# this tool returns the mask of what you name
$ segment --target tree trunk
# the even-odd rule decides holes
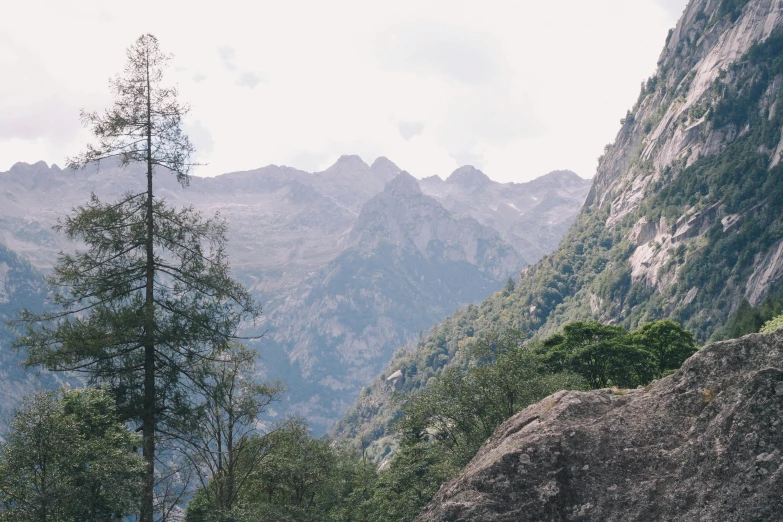
[[[156,389],[155,382],[155,354],[154,331],[155,322],[154,311],[154,276],[153,209],[152,150],[151,137],[152,133],[150,80],[149,75],[149,52],[147,52],[146,74],[147,90],[147,165],[146,266],[145,317],[144,370],[144,400],[142,418],[143,455],[145,463],[144,483],[140,522],[153,522],[154,514],[154,479],[156,415],[155,410]]]

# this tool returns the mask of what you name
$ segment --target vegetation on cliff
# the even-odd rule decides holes
[[[392,424],[402,414],[385,379],[397,370],[403,373],[399,393],[408,395],[422,389],[450,367],[467,367],[471,362],[466,346],[501,329],[515,329],[531,340],[544,338],[570,322],[595,320],[635,330],[646,322],[668,319],[681,324],[700,342],[748,333],[748,329],[733,327],[746,299],[755,309],[768,308],[750,331],[757,330],[776,313],[780,282],[763,274],[777,271],[774,254],[783,239],[783,166],[779,161],[783,95],[783,29],[777,29],[728,66],[706,89],[696,91],[697,64],[717,41],[713,35],[731,31],[736,5],[728,10],[687,18],[687,24],[679,28],[679,44],[667,47],[657,74],[644,84],[639,100],[624,120],[615,145],[607,147],[587,203],[557,250],[523,272],[518,280],[482,303],[462,309],[431,330],[412,350],[400,350],[379,378],[363,390],[355,405],[333,431],[340,438],[370,441],[370,454],[381,459],[393,446]],[[709,30],[711,37],[699,40],[699,36]],[[681,152],[672,156],[669,151],[676,146]],[[684,46],[684,33],[693,44]]]

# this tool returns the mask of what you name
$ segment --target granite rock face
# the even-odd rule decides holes
[[[522,411],[499,427],[461,474],[443,487],[418,518],[418,522],[497,521],[762,521],[781,520],[783,509],[783,333],[749,335],[741,339],[710,344],[689,359],[677,373],[653,383],[647,389],[557,393]]]

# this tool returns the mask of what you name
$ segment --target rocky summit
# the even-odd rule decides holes
[[[461,474],[443,487],[418,518],[418,522],[456,521],[707,521],[736,522],[781,520],[783,505],[783,332],[765,335],[755,334],[736,340],[710,344],[688,360],[679,371],[642,389],[630,390],[607,389],[590,392],[561,391],[523,410],[499,427]]]

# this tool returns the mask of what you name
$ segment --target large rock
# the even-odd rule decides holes
[[[751,521],[781,520],[783,502],[783,332],[711,344],[696,354],[675,374],[655,382],[647,389],[582,392],[560,392],[524,410],[499,427],[461,474],[441,489],[417,520],[421,522],[456,521]]]

